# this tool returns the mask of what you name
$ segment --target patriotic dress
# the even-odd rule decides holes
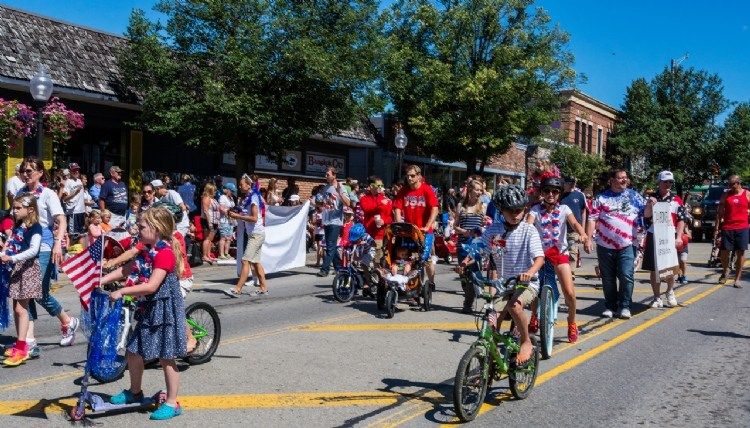
[[[187,342],[184,303],[175,269],[176,269],[175,256],[169,243],[165,241],[159,241],[151,248],[145,248],[137,255],[132,272],[126,281],[126,285],[133,285],[147,282],[156,267],[167,271],[167,275],[155,293],[145,296],[139,300],[135,316],[137,321],[136,328],[127,345],[127,350],[141,356],[146,360],[157,359],[172,359],[183,357],[187,354]]]
[[[28,228],[24,224],[16,228],[6,248],[6,254],[10,255],[13,265],[10,278],[9,297],[16,300],[27,299],[42,299],[42,278],[38,255],[40,247],[42,234],[42,227],[37,223]]]

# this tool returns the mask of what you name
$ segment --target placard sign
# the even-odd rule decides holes
[[[301,151],[285,151],[282,160],[281,166],[283,170],[297,172],[302,172],[302,155]]]
[[[333,166],[337,169],[338,175],[343,175],[345,167],[345,158],[337,156],[311,152],[307,152],[306,157],[306,173],[325,173],[327,166]]]
[[[278,166],[276,160],[273,158],[268,157],[264,155],[256,155],[255,160],[255,169],[270,170],[274,171],[278,170]]]
[[[657,271],[661,271],[674,268],[678,265],[677,251],[675,245],[675,235],[676,231],[673,223],[669,202],[659,202],[654,205],[653,210],[654,242],[655,259]]]

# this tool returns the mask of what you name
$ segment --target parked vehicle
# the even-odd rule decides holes
[[[709,241],[713,240],[714,236],[714,231],[716,224],[716,217],[718,206],[722,196],[728,187],[724,184],[713,184],[715,185],[710,185],[704,194],[700,203],[701,213],[701,227],[697,237],[694,230],[693,240],[698,241],[702,239]]]

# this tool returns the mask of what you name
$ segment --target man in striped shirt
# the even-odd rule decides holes
[[[631,315],[630,307],[634,283],[634,268],[635,250],[634,243],[638,227],[642,223],[645,204],[644,198],[633,190],[627,188],[630,182],[626,170],[618,169],[611,172],[609,180],[610,188],[595,197],[592,201],[586,234],[593,237],[596,228],[597,257],[601,274],[606,309],[601,316],[612,318],[617,311],[622,319],[629,319]],[[584,244],[588,252],[591,246],[590,240]],[[619,290],[617,285],[619,280]]]

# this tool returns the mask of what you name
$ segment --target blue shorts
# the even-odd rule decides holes
[[[434,251],[434,233],[430,232],[425,234],[425,244],[423,254],[423,261],[428,261],[433,253]]]
[[[749,231],[746,227],[745,229],[733,230],[721,230],[721,238],[722,242],[721,249],[729,251],[745,251],[748,246],[748,239],[750,235]]]

